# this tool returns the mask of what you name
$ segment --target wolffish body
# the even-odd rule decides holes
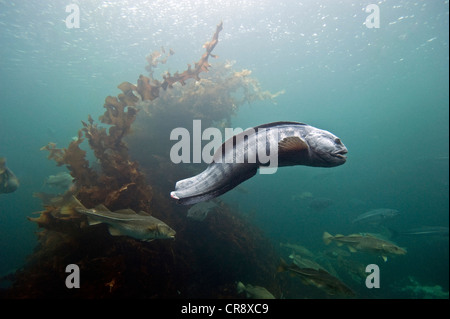
[[[275,150],[276,158],[270,157],[271,161],[275,159],[277,167],[300,165],[320,167],[331,167],[345,164],[347,150],[341,140],[330,132],[313,127],[303,123],[293,122],[275,122],[258,126],[252,129],[247,130],[227,140],[214,155],[213,160],[203,172],[195,176],[176,182],[175,190],[171,192],[171,197],[178,200],[182,204],[193,204],[222,195],[256,174],[258,168],[266,166],[274,166],[274,162],[269,164],[261,154],[269,154]]]

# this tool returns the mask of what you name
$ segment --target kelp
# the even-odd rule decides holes
[[[48,152],[48,158],[55,161],[58,166],[66,166],[74,180],[74,186],[61,195],[38,193],[34,195],[42,200],[44,210],[29,218],[42,229],[38,232],[39,244],[22,269],[16,273],[12,287],[0,293],[0,297],[17,298],[116,298],[120,297],[159,298],[239,298],[234,285],[237,280],[249,281],[264,286],[277,295],[281,295],[274,278],[278,257],[268,240],[261,231],[243,218],[237,211],[220,201],[218,208],[201,223],[186,218],[187,208],[176,204],[168,196],[168,187],[173,187],[176,178],[190,173],[188,166],[172,164],[168,158],[168,128],[191,124],[193,119],[202,119],[206,125],[224,125],[242,103],[265,99],[273,99],[276,95],[261,90],[257,81],[251,78],[249,70],[233,71],[231,62],[211,67],[208,60],[217,44],[222,26],[220,22],[211,40],[204,45],[205,51],[200,60],[180,73],[166,73],[161,81],[153,78],[153,69],[159,64],[163,64],[173,53],[158,52],[147,55],[149,77],[140,74],[136,84],[124,82],[119,85],[120,95],[105,97],[104,114],[99,117],[100,125],[90,116],[82,124],[77,136],[66,148],[59,148],[52,142],[40,149]],[[144,211],[165,222],[177,231],[176,240],[155,240],[151,242],[142,242],[126,236],[111,236],[105,223],[89,227],[85,216],[64,206],[70,196],[75,196],[87,209],[102,204],[112,211],[127,208],[137,211]],[[83,279],[79,289],[69,289],[64,285],[67,274],[64,269],[69,263],[78,265]],[[100,168],[93,169],[80,146],[86,139]]]
[[[205,44],[206,51],[195,65],[194,69],[189,65],[187,70],[179,74],[178,72],[172,76],[169,72],[164,77],[162,82],[140,75],[136,86],[128,82],[121,83],[118,87],[123,92],[116,97],[110,96],[106,97],[104,105],[105,111],[99,119],[101,123],[110,125],[109,130],[96,124],[90,115],[87,123],[82,121],[83,127],[78,133],[78,139],[70,143],[68,148],[57,148],[53,142],[40,149],[49,151],[49,159],[55,160],[58,166],[66,165],[75,180],[77,187],[77,198],[87,207],[93,207],[99,204],[104,204],[112,210],[124,208],[130,208],[137,211],[150,211],[149,204],[152,198],[152,187],[146,183],[145,176],[140,172],[138,163],[130,159],[127,146],[122,139],[128,134],[139,110],[135,105],[140,101],[150,101],[158,98],[160,88],[164,89],[171,88],[178,82],[184,85],[189,78],[199,79],[200,72],[207,72],[210,65],[208,61],[209,56],[213,56],[212,51],[217,44],[219,33],[222,29],[222,22],[217,27],[211,41]],[[90,148],[94,151],[94,155],[101,166],[101,173],[98,174],[91,169],[88,162],[85,158],[86,154],[79,146],[85,138],[88,140]],[[146,58],[149,63],[147,70],[166,60],[158,60],[160,53],[155,53]]]
[[[216,30],[211,40],[211,41],[205,43],[206,52],[202,56],[198,62],[196,62],[194,68],[189,64],[187,69],[181,73],[176,72],[176,73],[172,75],[168,72],[163,76],[163,82],[153,79],[153,68],[157,66],[157,64],[166,62],[167,58],[162,59],[158,59],[162,54],[157,51],[146,57],[149,64],[146,69],[150,74],[151,78],[141,75],[138,80],[136,88],[133,84],[126,82],[122,83],[119,87],[120,89],[127,88],[126,93],[124,90],[124,94],[129,94],[130,90],[134,88],[140,96],[143,101],[153,100],[159,97],[159,89],[161,88],[165,90],[168,88],[172,88],[175,83],[180,83],[181,85],[185,85],[187,80],[191,79],[200,80],[200,73],[208,71],[210,66],[208,60],[210,56],[217,57],[211,53],[218,42],[218,37],[220,32],[223,28],[221,23],[217,25]],[[173,53],[172,49],[169,54],[170,55],[174,54]]]
[[[165,47],[161,47],[161,51],[155,51],[150,54],[146,57],[148,64],[145,68],[149,73],[151,78],[152,76],[153,78],[153,69],[157,67],[159,63],[160,64],[165,64],[170,56],[174,54],[174,52],[171,48],[167,54],[164,48]]]

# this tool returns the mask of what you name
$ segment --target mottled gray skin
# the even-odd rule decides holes
[[[213,160],[203,172],[195,176],[176,182],[175,191],[171,191],[171,197],[186,205],[193,204],[213,198],[223,194],[255,175],[259,167],[269,166],[270,165],[259,157],[258,153],[265,154],[260,150],[265,150],[266,154],[270,154],[270,150],[277,150],[278,160],[277,167],[300,165],[320,167],[332,167],[345,164],[347,149],[338,137],[329,132],[302,123],[292,122],[275,122],[258,126],[228,139],[214,155]],[[298,137],[301,141],[301,147],[297,149],[290,149],[280,148],[280,141],[291,137]],[[257,160],[252,162],[252,158]]]

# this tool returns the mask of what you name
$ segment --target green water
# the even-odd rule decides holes
[[[397,230],[423,226],[449,226],[449,70],[448,1],[380,1],[380,28],[368,28],[363,24],[368,14],[363,10],[368,3],[353,1],[231,1],[206,4],[194,1],[155,1],[77,2],[80,8],[80,29],[68,29],[65,24],[67,1],[30,2],[26,1],[0,2],[0,153],[21,181],[21,188],[14,193],[0,195],[0,275],[21,267],[36,244],[36,226],[25,218],[42,209],[40,201],[32,196],[33,192],[45,190],[44,181],[47,176],[65,170],[46,159],[46,153],[38,150],[50,141],[66,147],[89,113],[96,119],[103,111],[102,106],[106,95],[118,95],[117,85],[124,81],[134,82],[144,70],[146,54],[162,46],[173,48],[176,53],[167,67],[171,72],[182,70],[202,54],[201,45],[210,38],[216,24],[222,21],[224,28],[215,51],[219,61],[235,60],[237,68],[249,68],[264,88],[274,92],[284,89],[286,93],[277,97],[275,105],[267,100],[243,106],[232,120],[232,126],[243,128],[281,120],[303,122],[329,131],[340,137],[349,150],[347,164],[330,169],[304,167],[282,168],[276,175],[258,175],[242,184],[246,192],[232,191],[222,197],[246,212],[254,212],[251,218],[275,243],[297,242],[315,251],[323,251],[322,232],[350,234],[369,230],[356,228],[350,221],[360,214],[373,208],[394,208],[402,213],[389,225]],[[384,290],[367,293],[367,297],[400,298],[425,297],[401,289],[410,284],[409,276],[426,286],[440,286],[448,292],[448,237],[443,240],[400,238],[396,242],[408,250],[407,255],[397,257],[385,263],[379,258],[364,261],[382,265]],[[303,192],[310,192],[314,198],[328,198],[333,204],[320,210],[312,210],[305,201],[292,199]]]

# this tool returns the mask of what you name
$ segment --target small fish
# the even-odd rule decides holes
[[[193,206],[188,210],[187,217],[198,221],[202,221],[206,218],[208,214],[214,210],[217,206],[218,205],[212,202],[200,202],[202,203],[198,203]]]
[[[366,277],[367,279],[368,274],[366,271],[366,265],[352,259],[340,257],[336,259],[337,265],[341,270],[349,275],[352,279],[360,284],[362,278],[365,282]]]
[[[312,260],[308,259],[294,253],[292,253],[289,257],[295,265],[296,265],[301,268],[309,268],[317,270],[321,269],[324,270],[326,269],[320,265],[316,262]]]
[[[5,193],[11,193],[17,190],[19,186],[19,181],[18,179],[10,169],[6,167],[6,160],[4,157],[0,157],[0,194]]]
[[[258,286],[254,286],[250,284],[245,285],[241,282],[237,282],[237,292],[240,293],[245,292],[247,297],[247,298],[258,299],[276,299],[266,288]]]
[[[331,258],[348,257],[351,255],[348,251],[338,247],[330,247],[323,251],[323,254],[327,257]]]
[[[303,257],[305,256],[314,258],[314,255],[310,250],[303,246],[298,244],[282,243],[280,243],[280,247],[284,247],[292,250]]]
[[[66,172],[61,172],[55,175],[51,175],[46,179],[45,184],[51,187],[60,188],[66,190],[72,186],[74,178],[68,173]]]
[[[309,285],[313,285],[319,288],[324,290],[327,294],[332,295],[336,295],[355,296],[354,292],[340,280],[323,269],[301,268],[294,264],[289,265],[282,259],[277,271],[280,272],[284,271],[288,271],[292,274],[297,276],[301,279],[304,284]]]
[[[398,246],[393,243],[383,239],[377,237],[371,234],[353,234],[346,236],[339,234],[333,236],[327,232],[324,232],[323,236],[323,240],[326,245],[330,244],[334,240],[338,246],[347,245],[350,251],[351,252],[362,251],[376,254],[382,257],[385,262],[387,261],[387,255],[402,255],[406,254],[406,250]]]
[[[180,203],[187,205],[196,203],[217,197],[229,191],[255,175],[259,167],[267,166],[269,164],[263,162],[259,154],[270,154],[272,150],[277,150],[277,167],[300,165],[319,167],[332,167],[344,164],[346,160],[347,149],[338,137],[327,131],[316,128],[303,123],[293,122],[274,122],[255,127],[234,136],[223,143],[221,148],[214,154],[212,162],[208,166],[205,171],[193,177],[178,181],[170,195]],[[255,160],[252,164],[249,159]],[[233,159],[230,163],[227,159]]]
[[[95,208],[89,209],[86,208],[73,196],[73,202],[80,204],[75,205],[71,205],[76,212],[86,215],[88,218],[89,225],[93,225],[101,223],[107,224],[109,232],[112,236],[127,236],[144,241],[150,241],[154,239],[174,239],[176,232],[162,221],[142,211],[137,213],[130,209],[124,209],[112,212],[103,205],[99,205]]]
[[[409,230],[401,231],[397,231],[391,230],[393,233],[392,237],[403,236],[415,236],[419,237],[426,236],[447,237],[449,237],[449,227],[433,226],[421,226],[423,227],[414,228]]]
[[[357,224],[380,224],[385,222],[395,217],[399,214],[399,210],[384,208],[379,208],[381,209],[377,209],[371,210],[358,216],[357,218],[352,221],[352,223]]]

